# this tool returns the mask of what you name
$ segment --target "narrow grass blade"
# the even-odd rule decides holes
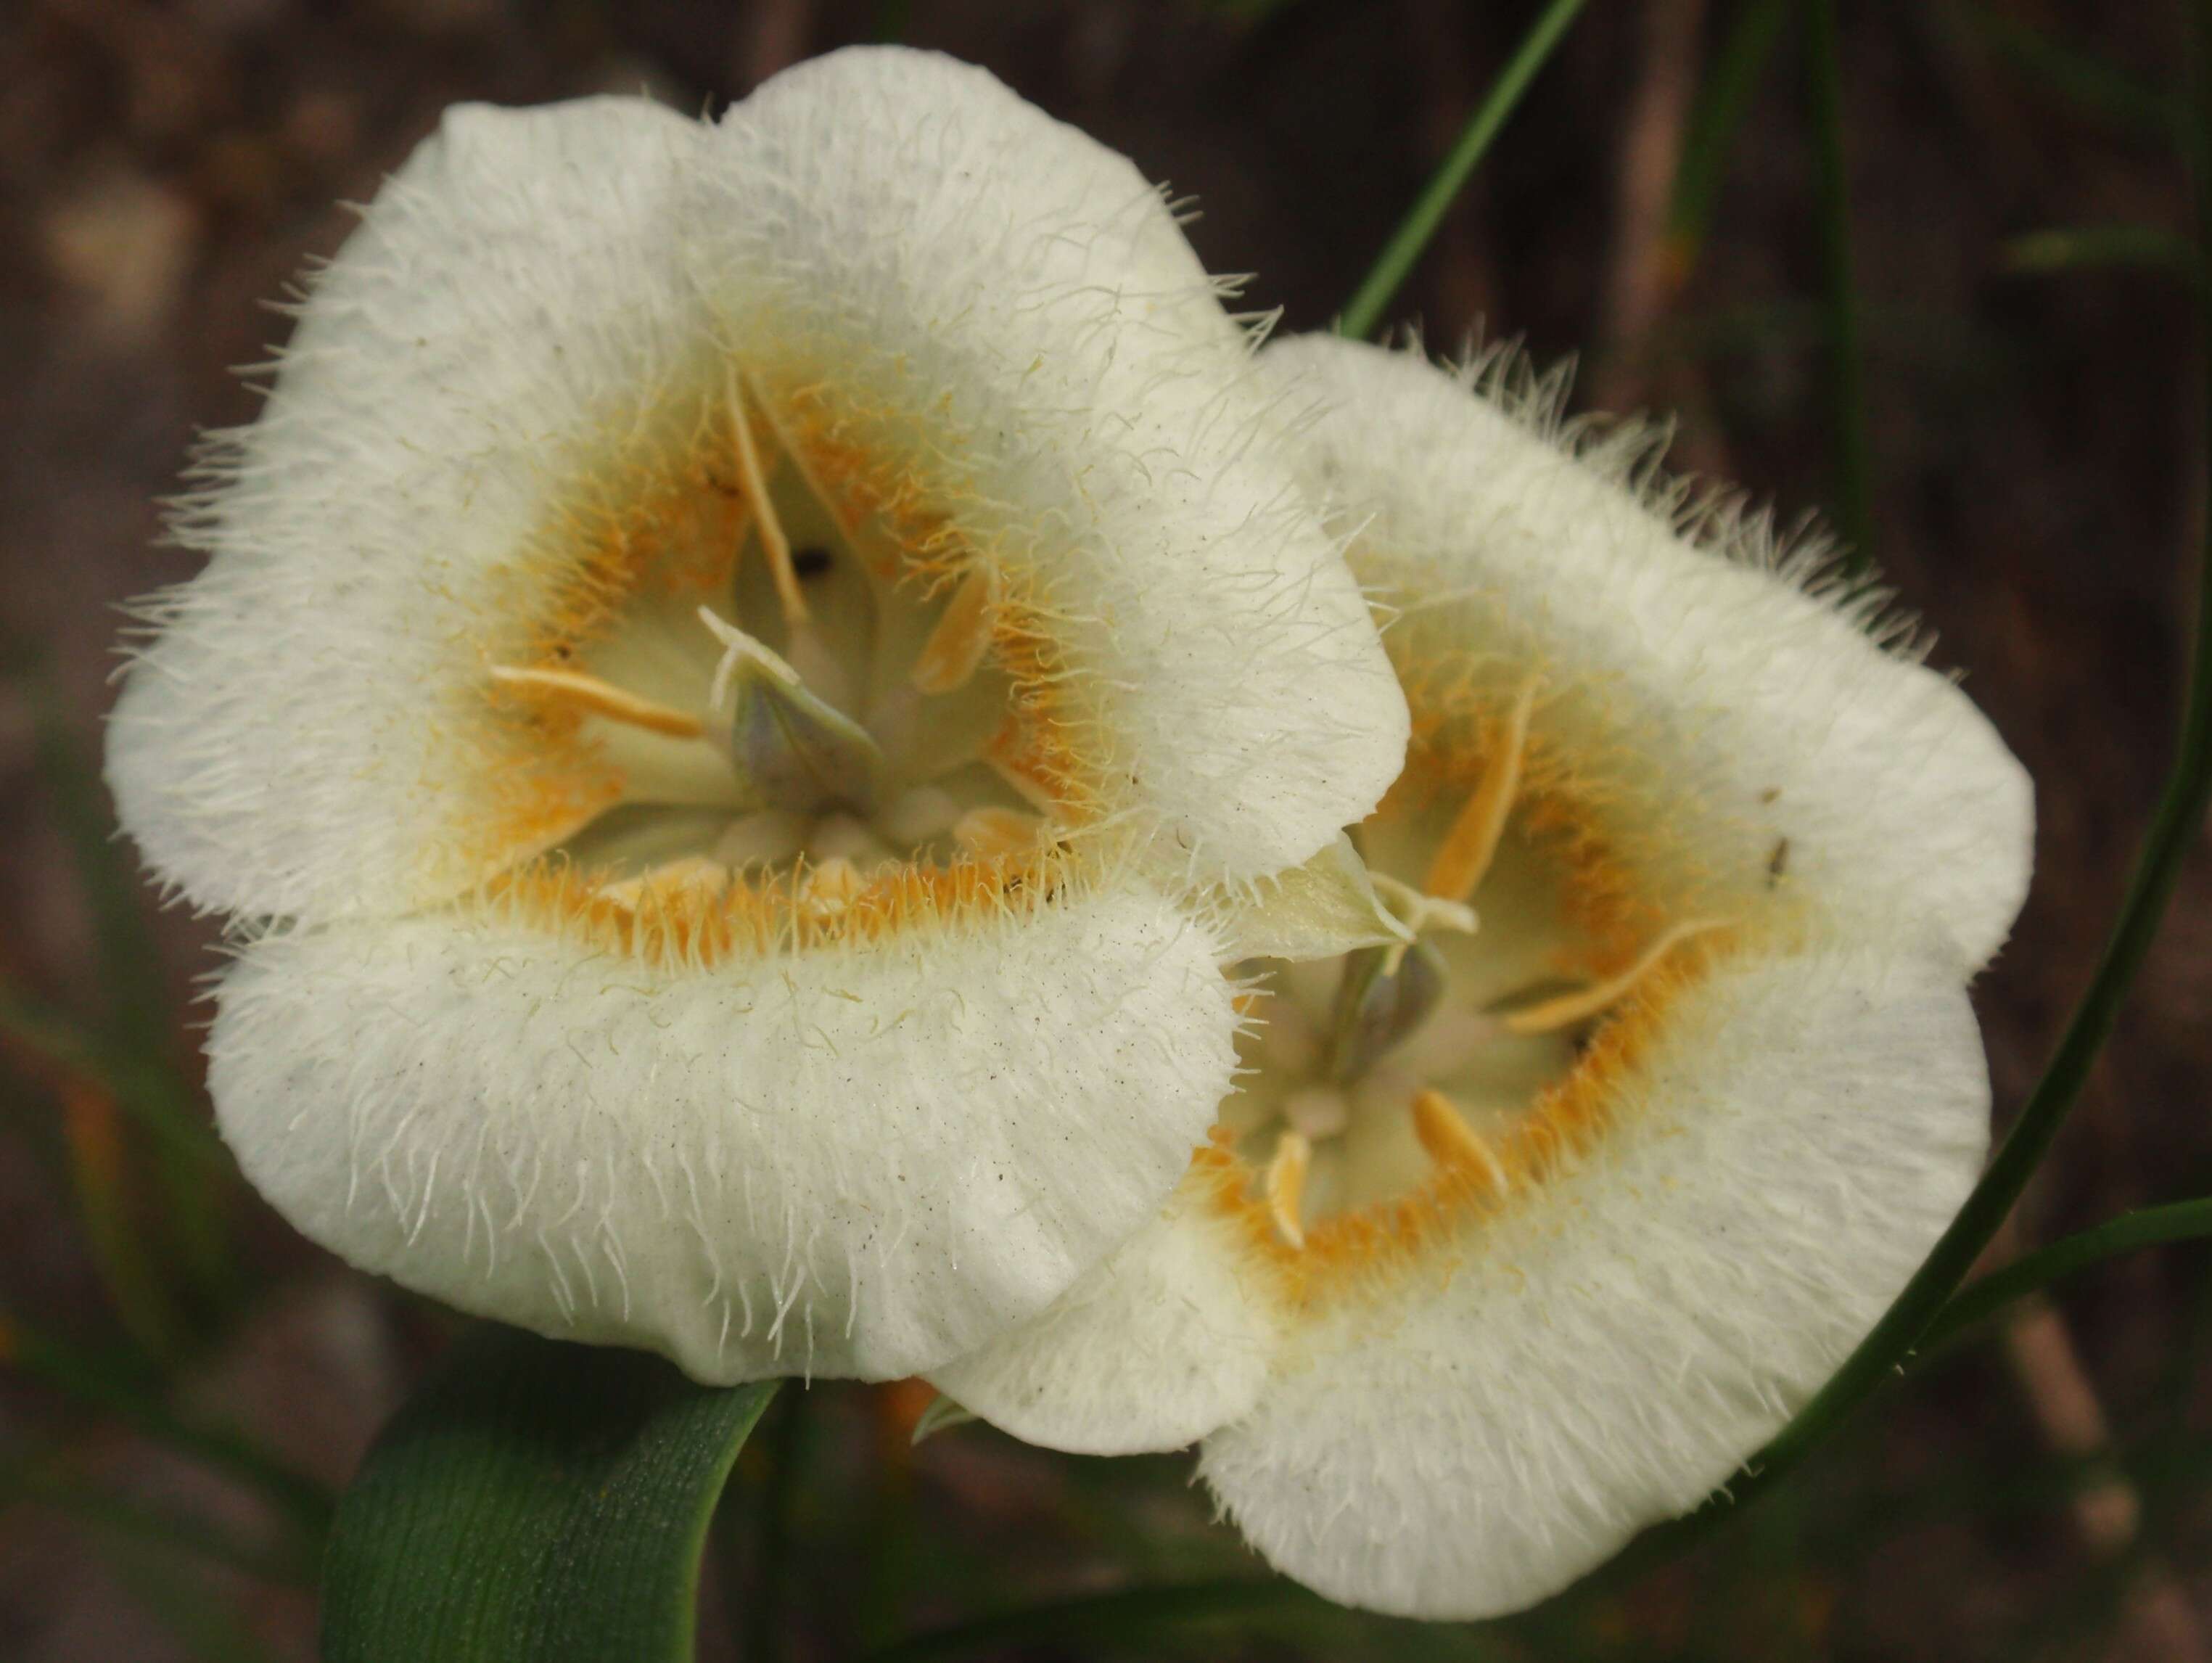
[[[319,1543],[331,1515],[331,1500],[325,1488],[233,1430],[194,1421],[169,1408],[159,1382],[13,1320],[0,1317],[0,1362],[70,1398],[113,1417],[151,1440],[224,1474],[262,1495],[309,1539]]]
[[[2191,142],[2191,123],[2185,102],[2145,85],[2093,56],[2058,43],[2025,21],[1983,4],[1967,7],[1966,14],[1984,40],[2027,78],[2063,104],[2116,128],[2187,147]]]
[[[175,1149],[206,1127],[176,1059],[173,1023],[137,871],[118,836],[95,767],[64,719],[48,679],[34,669],[20,679],[31,712],[40,775],[59,829],[71,854],[81,892],[91,919],[105,1005],[98,1031],[98,1052],[116,1095],[128,1098],[135,1117],[171,1130],[149,1154],[187,1270],[204,1293],[226,1299],[233,1288],[228,1241],[228,1174],[181,1161]]]
[[[1854,274],[1839,37],[1835,0],[1807,0],[1805,41],[1808,88],[1817,168],[1817,195],[1829,338],[1831,435],[1837,474],[1837,520],[1848,547],[1849,570],[1856,575],[1873,558],[1872,462],[1867,427],[1862,345]]]
[[[88,1246],[113,1308],[132,1340],[152,1357],[171,1357],[179,1350],[183,1337],[183,1317],[163,1278],[156,1274],[135,1215],[118,1112],[114,1098],[100,1085],[81,1075],[65,1080],[61,1093],[61,1117],[72,1189]]]
[[[1792,0],[1742,0],[1706,76],[1688,125],[1669,204],[1667,239],[1668,263],[1676,283],[1685,280],[1700,255],[1714,214],[1735,136],[1771,59]]]
[[[0,1470],[0,1508],[21,1507],[44,1509],[69,1518],[108,1537],[164,1550],[175,1556],[204,1561],[264,1581],[311,1588],[314,1581],[313,1559],[280,1545],[270,1546],[240,1539],[234,1531],[203,1518],[191,1518],[114,1493],[69,1471],[61,1462],[49,1459],[26,1462],[12,1470]]]
[[[2042,1290],[2057,1281],[2113,1257],[2156,1245],[2212,1237],[2212,1199],[2185,1202],[2130,1212],[2029,1253],[1964,1288],[1942,1308],[1920,1340],[1919,1349],[1928,1351],[2012,1303]]]
[[[1447,158],[1433,175],[1349,302],[1336,326],[1338,334],[1357,340],[1372,338],[1389,305],[1487,149],[1586,1],[1550,0],[1468,121]]]
[[[775,1382],[720,1391],[694,1385],[665,1361],[636,1352],[565,1344],[487,1325],[467,1334],[382,1434],[340,1506],[325,1568],[323,1623],[324,1663],[687,1663],[692,1654],[699,1562],[709,1523],[732,1465],[775,1390]]]
[[[2043,274],[2118,268],[2152,271],[2198,280],[2197,250],[2188,239],[2157,225],[2121,224],[2051,228],[2014,237],[2000,247],[1999,263],[2003,269],[2018,273]]]
[[[1984,1174],[1917,1273],[1838,1372],[1729,1488],[1694,1514],[1649,1531],[1600,1575],[1610,1583],[1673,1556],[1785,1477],[1901,1365],[1929,1331],[2010,1210],[2047,1152],[2109,1036],[2160,927],[2184,861],[2197,839],[2212,800],[2212,529],[2197,560],[2189,676],[2175,757],[2124,897],[2110,939],[2044,1073]],[[2204,129],[2212,125],[2212,100],[2205,87],[2208,54],[2212,54],[2212,0],[2193,3],[2199,155],[2212,155]],[[2195,169],[2200,249],[2212,240],[2212,169]],[[2212,341],[2212,287],[2199,285],[2200,337]],[[2212,399],[2212,350],[2198,368]],[[2206,466],[2212,472],[2212,434],[2207,434]]]

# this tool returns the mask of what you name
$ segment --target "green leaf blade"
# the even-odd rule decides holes
[[[568,1345],[489,1325],[466,1335],[382,1435],[340,1506],[325,1566],[322,1645],[326,1663],[392,1663],[434,1656],[443,1662],[642,1663],[691,1657],[699,1560],[714,1509],[738,1453],[775,1389],[774,1381],[720,1391],[695,1385],[664,1360],[635,1352]]]

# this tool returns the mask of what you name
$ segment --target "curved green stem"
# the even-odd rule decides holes
[[[2106,947],[2045,1072],[1983,1178],[1919,1270],[1849,1360],[1730,1489],[1691,1516],[1646,1532],[1620,1561],[1625,1573],[1675,1550],[1773,1486],[1899,1367],[1926,1335],[2015,1203],[2047,1152],[2108,1037],[2156,934],[2185,858],[2198,836],[2212,797],[2212,531],[2197,565],[2191,667],[2176,755]],[[2208,50],[2212,50],[2212,0],[2195,0],[2200,146],[2212,113],[2203,83]],[[2201,241],[2212,241],[2212,182],[2200,168],[2195,178]],[[2212,343],[2212,288],[2198,292],[2201,334]],[[2212,399],[2212,352],[2199,347],[2209,399]]]
[[[1829,354],[1832,436],[1837,460],[1838,519],[1850,549],[1848,558],[1855,574],[1869,563],[1873,549],[1872,467],[1867,428],[1859,321],[1854,278],[1838,32],[1835,0],[1808,0],[1806,19],[1807,70],[1814,135]]]
[[[1474,168],[1586,0],[1550,0],[1473,114],[1443,164],[1437,168],[1346,306],[1335,327],[1338,334],[1354,339],[1371,338],[1382,322],[1384,312],[1429,242]]]
[[[2202,1199],[2132,1211],[2027,1254],[1964,1288],[1938,1314],[1921,1338],[1919,1349],[1929,1351],[2008,1305],[2044,1289],[2051,1282],[2106,1259],[2150,1246],[2212,1236],[2212,1199]]]

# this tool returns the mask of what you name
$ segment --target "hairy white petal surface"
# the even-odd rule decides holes
[[[1028,1441],[1075,1453],[1117,1455],[1184,1447],[1250,1410],[1267,1385],[1280,1341],[1280,1315],[1241,1252],[1233,1226],[1208,1209],[1196,1185],[1186,1184],[1164,1214],[1143,1227],[1039,1316],[932,1374],[932,1381],[970,1412]]]
[[[805,393],[842,444],[915,460],[914,484],[971,550],[1042,595],[1070,674],[1099,697],[1099,735],[1144,814],[1171,834],[1170,848],[1200,880],[1243,880],[1303,862],[1374,804],[1399,767],[1407,716],[1359,595],[1298,482],[1286,419],[1298,404],[1261,373],[1158,191],[1125,159],[1023,102],[983,71],[934,56],[886,49],[845,51],[794,67],[728,113],[717,130],[689,213],[695,268],[733,358],[750,366],[770,404]]]
[[[1932,916],[1979,965],[2001,946],[2026,892],[2033,844],[2032,784],[1989,722],[1956,685],[1872,639],[1866,607],[1807,592],[1822,576],[1818,549],[1791,557],[1763,519],[1670,486],[1653,472],[1650,436],[1632,429],[1595,439],[1558,429],[1558,383],[1516,386],[1494,369],[1468,386],[1420,357],[1326,337],[1304,337],[1272,345],[1262,357],[1325,402],[1312,433],[1316,472],[1335,489],[1357,533],[1354,567],[1385,604],[1401,609],[1393,650],[1415,671],[1455,656],[1506,686],[1534,668],[1545,675],[1535,731],[1555,753],[1604,777],[1598,813],[1623,862],[1647,867],[1659,888],[1705,886],[1701,911],[1739,914],[1778,869],[1838,937]]]
[[[605,441],[654,412],[697,351],[702,325],[678,250],[678,187],[704,130],[639,98],[600,98],[524,112],[457,106],[390,181],[312,290],[258,421],[220,440],[204,472],[210,489],[179,521],[181,540],[210,556],[205,570],[149,609],[161,633],[137,655],[111,725],[106,771],[125,822],[164,879],[206,909],[307,917],[398,910],[456,893],[490,874],[470,827],[482,758],[459,738],[483,705],[484,644],[515,606],[514,563]]]
[[[1432,1619],[1478,1617],[1531,1604],[1602,1561],[1641,1526],[1692,1508],[1775,1431],[1841,1361],[1913,1270],[1971,1188],[1985,1147],[1989,1089],[1974,1019],[1948,953],[1893,960],[1856,952],[1728,966],[1683,993],[1616,1092],[1617,1124],[1576,1164],[1462,1234],[1457,1250],[1301,1329],[1255,1413],[1206,1441],[1200,1470],[1227,1511],[1272,1563],[1334,1599]]]
[[[1367,946],[1384,946],[1413,941],[1414,933],[1389,911],[1367,868],[1348,836],[1340,835],[1305,863],[1260,880],[1243,891],[1219,896],[1216,911],[1228,940],[1227,956],[1231,959],[1272,956],[1293,960],[1329,957]]]
[[[600,99],[525,112],[460,106],[395,175],[311,293],[260,421],[220,441],[176,529],[210,560],[200,578],[156,602],[116,716],[108,771],[125,819],[165,878],[204,908],[307,918],[403,911],[459,895],[529,850],[484,832],[485,794],[501,771],[482,746],[487,668],[514,658],[533,601],[574,553],[554,547],[565,515],[621,511],[620,482],[690,431],[732,372],[787,424],[799,389],[878,465],[927,485],[927,514],[1019,584],[1054,637],[1053,673],[1085,693],[1089,772],[1112,783],[1108,816],[1169,834],[1163,869],[1237,882],[1301,862],[1372,804],[1391,774],[1406,716],[1358,594],[1287,460],[1286,399],[1261,374],[1160,197],[1122,159],[1024,105],[985,74],[925,53],[840,53],[781,76],[713,131],[635,99]]]
[[[1129,886],[989,920],[904,931],[879,944],[664,971],[478,911],[280,933],[248,947],[222,983],[209,1053],[221,1128],[250,1179],[300,1230],[351,1261],[458,1307],[563,1337],[651,1347],[710,1383],[796,1372],[888,1379],[936,1367],[1039,1311],[1164,1204],[1231,1080],[1234,1017],[1211,935],[1147,891]]]

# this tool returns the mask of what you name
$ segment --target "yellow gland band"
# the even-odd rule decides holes
[[[1431,896],[1460,902],[1468,901],[1481,883],[1495,857],[1520,786],[1531,714],[1540,681],[1533,675],[1521,685],[1510,715],[1503,742],[1486,760],[1477,787],[1455,819],[1430,866],[1423,888]]]
[[[490,673],[494,679],[514,686],[526,687],[594,715],[646,730],[676,738],[702,737],[705,727],[696,716],[631,693],[589,674],[571,671],[494,666]]]

